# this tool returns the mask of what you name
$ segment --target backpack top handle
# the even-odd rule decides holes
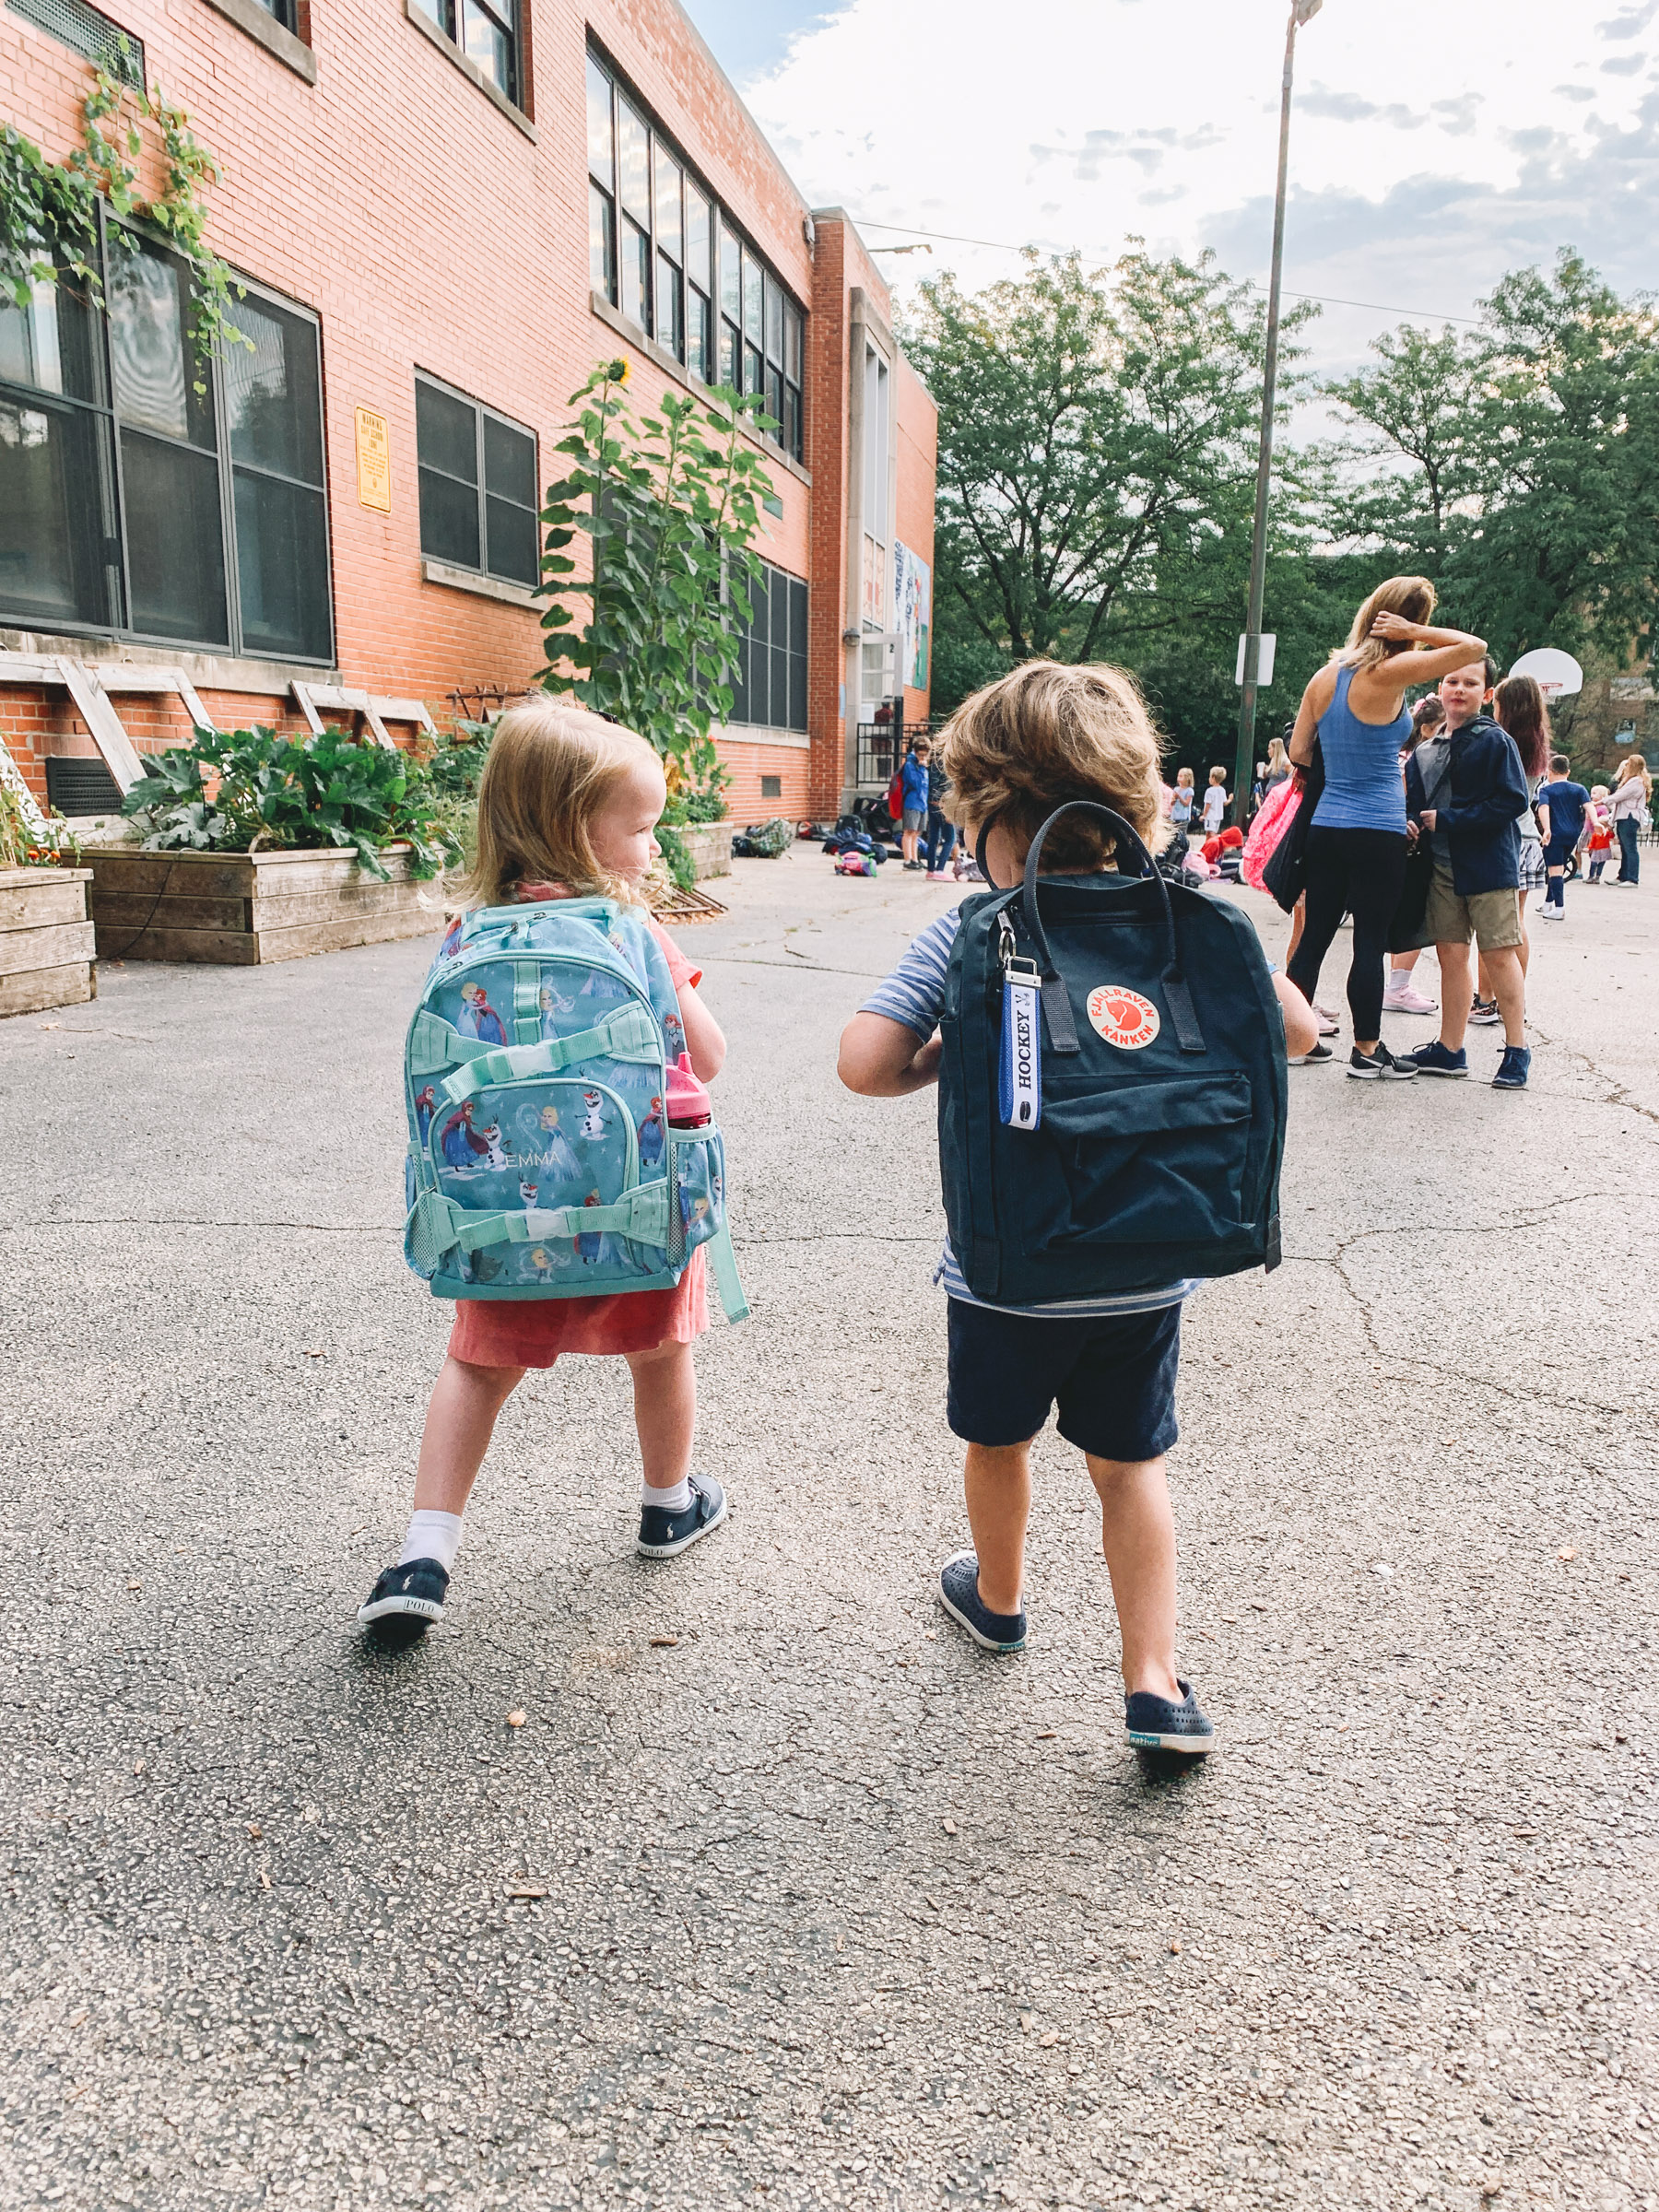
[[[1042,985],[1041,994],[1052,1049],[1061,1053],[1077,1053],[1079,1048],[1068,997],[1053,957],[1039,905],[1039,869],[1043,842],[1062,817],[1073,811],[1088,811],[1111,828],[1120,857],[1126,847],[1140,863],[1139,879],[1149,878],[1156,885],[1168,953],[1161,978],[1179,1046],[1183,1053],[1204,1053],[1206,1049],[1182,970],[1170,888],[1140,836],[1121,815],[1093,800],[1079,799],[1065,802],[1047,818],[1031,841],[1025,867],[1022,903],[1026,929],[1037,953]]]

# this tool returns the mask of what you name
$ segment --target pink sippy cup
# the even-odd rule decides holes
[[[683,1129],[703,1126],[712,1122],[712,1102],[709,1093],[693,1073],[688,1053],[682,1052],[677,1062],[667,1069],[667,1121],[672,1127]]]

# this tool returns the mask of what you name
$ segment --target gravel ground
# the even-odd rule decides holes
[[[0,2205],[89,2207],[780,2206],[1655,2206],[1653,1265],[1659,1219],[1659,994],[1649,892],[1583,892],[1536,950],[1534,1088],[1353,1086],[1336,1066],[1294,1073],[1282,1270],[1211,1286],[1189,1308],[1173,1478],[1182,1547],[1182,1659],[1222,1730],[1214,1760],[1171,1774],[1122,1748],[1114,1631],[1087,1478],[1052,1432],[1040,1444],[1026,1656],[988,1662],[936,1613],[931,1578],[965,1533],[945,1390],[931,1104],[855,1101],[832,1081],[838,1027],[944,891],[899,876],[840,882],[809,848],[738,868],[727,920],[688,933],[734,1047],[721,1095],[753,1321],[705,1343],[703,1459],[731,1488],[731,1526],[677,1566],[631,1556],[636,1479],[620,1366],[579,1361],[529,1382],[508,1410],[477,1498],[446,1626],[413,1655],[366,1653],[351,1613],[401,1532],[421,1414],[447,1320],[400,1261],[398,1052],[426,942],[262,970],[112,967],[94,1005],[0,1024],[6,1298],[4,1704],[0,1709]]]

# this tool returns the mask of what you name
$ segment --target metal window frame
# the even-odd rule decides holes
[[[494,495],[539,522],[539,441],[535,429],[418,365],[414,372],[417,385],[423,382],[449,398],[470,408],[474,413],[477,475],[474,486],[477,501],[478,540],[483,565],[476,567],[430,551],[422,542],[422,558],[438,560],[465,573],[476,574],[534,591],[539,587],[540,578],[526,585],[524,579],[488,566],[489,551],[484,433],[485,419],[492,419],[532,442],[531,499],[527,505],[499,492]],[[465,484],[465,480],[421,458],[417,427],[417,475],[424,467],[455,484]]]
[[[217,348],[208,366],[214,420],[214,455],[218,487],[222,556],[225,569],[226,639],[193,639],[146,630],[131,622],[132,601],[128,513],[122,433],[124,429],[205,456],[209,449],[124,422],[117,406],[107,292],[112,223],[119,223],[101,198],[97,202],[99,293],[95,312],[101,401],[87,401],[10,382],[0,382],[0,393],[26,406],[76,409],[101,418],[100,476],[106,506],[105,548],[116,547],[117,559],[105,561],[106,604],[114,619],[102,623],[57,621],[53,634],[113,639],[167,649],[244,657],[234,497],[234,462],[230,452],[222,355]],[[315,330],[322,479],[317,485],[243,464],[248,470],[322,495],[323,544],[327,571],[328,643],[325,656],[288,651],[278,656],[263,650],[250,656],[327,668],[334,665],[337,629],[335,590],[322,322],[315,311],[239,272],[232,272],[237,288],[311,324]],[[135,223],[123,225],[139,243],[177,259],[176,250]]]
[[[809,735],[809,695],[806,679],[810,648],[810,582],[757,555],[763,575],[750,593],[751,619],[743,630],[739,649],[741,677],[734,686],[734,702],[726,726],[778,730],[796,735]],[[750,711],[754,694],[754,650],[758,642],[766,658],[767,714],[759,718]],[[782,717],[772,712],[771,653],[781,644],[784,658],[786,696]],[[790,718],[788,694],[794,690],[794,663],[801,663],[803,718],[798,724]],[[781,641],[773,636],[771,612],[778,582],[783,585],[784,633]],[[797,591],[802,596],[801,629],[806,643],[797,654],[791,641],[795,628],[793,614]]]
[[[418,0],[450,41],[520,113],[527,113],[524,95],[524,0],[476,0],[478,6],[507,36],[510,85],[500,88],[467,49],[462,35],[462,0]]]

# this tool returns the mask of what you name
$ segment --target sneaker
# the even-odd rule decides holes
[[[1418,1015],[1433,1014],[1439,1010],[1438,1002],[1420,994],[1408,982],[1397,987],[1391,984],[1385,988],[1383,998],[1384,1010]]]
[[[1321,1036],[1330,1036],[1338,1033],[1339,1022],[1337,1015],[1314,1002],[1311,1009],[1314,1014]]]
[[[1527,1088],[1532,1053],[1530,1048],[1506,1044],[1499,1068],[1492,1081],[1492,1087],[1509,1089],[1522,1089]]]
[[[1215,1743],[1215,1727],[1198,1704],[1191,1684],[1177,1677],[1184,1698],[1179,1705],[1147,1691],[1125,1695],[1125,1732],[1129,1742],[1138,1748],[1158,1749],[1192,1755],[1210,1752]]]
[[[1470,1023],[1477,1026],[1494,1026],[1501,1023],[1502,1018],[1496,999],[1484,1000],[1477,994],[1473,999],[1469,1019]]]
[[[444,1600],[451,1577],[437,1559],[423,1558],[387,1568],[381,1573],[367,1601],[358,1609],[357,1621],[373,1630],[382,1642],[409,1643],[422,1636],[429,1625],[444,1618]]]
[[[1535,915],[1541,920],[1553,921],[1565,921],[1564,904],[1557,904],[1549,900],[1541,903],[1534,909]]]
[[[727,1502],[723,1487],[712,1478],[693,1474],[688,1479],[692,1496],[688,1506],[675,1513],[659,1507],[642,1505],[637,1544],[640,1555],[662,1559],[677,1556],[717,1528],[727,1516]]]
[[[1410,1079],[1419,1072],[1413,1057],[1399,1059],[1391,1053],[1385,1044],[1379,1042],[1371,1054],[1362,1054],[1357,1046],[1351,1050],[1347,1072],[1351,1078],[1365,1080],[1390,1079]]]
[[[1406,1057],[1417,1072],[1427,1076],[1457,1078],[1466,1077],[1469,1072],[1466,1050],[1460,1048],[1453,1052],[1436,1040],[1417,1049]]]
[[[1333,1048],[1322,1041],[1318,1041],[1306,1053],[1290,1057],[1288,1064],[1292,1066],[1310,1065],[1321,1065],[1330,1062],[1334,1056]]]
[[[1028,1623],[1023,1608],[1014,1616],[993,1613],[979,1597],[977,1555],[970,1550],[955,1555],[941,1570],[938,1591],[941,1606],[981,1648],[995,1653],[1014,1653],[1025,1648]]]
[[[951,879],[946,870],[926,870],[926,881],[931,882],[944,882]]]

